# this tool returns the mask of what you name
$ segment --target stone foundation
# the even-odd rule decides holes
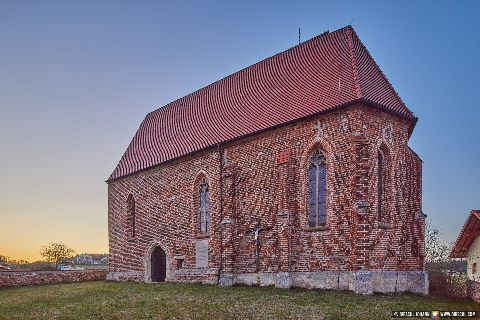
[[[136,281],[140,282],[145,281],[143,273],[138,271],[124,271],[120,272],[109,272],[107,275],[106,280],[109,281]]]
[[[280,288],[290,288],[294,287],[312,289],[337,290],[347,290],[362,294],[385,293],[394,293],[409,292],[428,295],[428,274],[423,271],[331,271],[306,272],[252,273],[228,274],[219,274],[219,268],[193,268],[176,270],[172,277],[167,277],[166,282],[200,283],[205,284],[218,284],[222,286],[244,285],[259,286],[274,286]],[[144,273],[139,272],[110,272],[106,280],[121,281],[145,281]],[[477,291],[480,299],[480,284],[477,284],[479,291]]]
[[[250,273],[233,275],[220,275],[219,285],[228,286],[237,284],[267,286],[273,286],[281,288],[286,288],[295,287],[313,289],[344,290],[348,290],[363,294],[384,293],[392,293],[409,292],[423,294],[428,294],[428,276],[426,272],[418,271],[361,271],[357,272],[339,271],[321,271],[317,272]]]
[[[206,284],[217,284],[219,280],[219,268],[194,268],[192,269],[181,269],[175,271],[175,277],[174,282],[190,282]]]
[[[87,271],[4,271],[0,272],[0,288],[6,287],[38,285],[73,282],[104,280],[106,280],[107,270],[91,270]]]

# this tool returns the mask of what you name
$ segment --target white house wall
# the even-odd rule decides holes
[[[467,264],[468,262],[467,270],[467,274],[469,279],[473,281],[480,282],[480,237],[476,237],[469,249],[467,253]],[[476,269],[476,273],[472,274],[472,268],[474,263],[478,264],[477,265]]]

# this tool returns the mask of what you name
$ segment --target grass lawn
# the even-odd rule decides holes
[[[473,310],[480,311],[480,304],[468,301],[429,297],[407,294],[363,296],[348,292],[295,289],[286,290],[267,287],[245,287],[241,286],[228,288],[210,285],[180,284],[163,283],[159,284],[147,284],[127,282],[119,283],[98,281],[29,287],[0,289],[0,319],[284,319],[391,319],[391,310]]]

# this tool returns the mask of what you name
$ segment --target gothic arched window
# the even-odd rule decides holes
[[[129,231],[131,238],[135,237],[135,201],[133,195],[130,194],[127,199],[127,223],[129,230]]]
[[[384,170],[384,157],[382,153],[378,151],[377,168],[377,213],[378,221],[381,221],[382,217],[383,193],[383,188],[384,180],[383,182]]]
[[[200,232],[203,233],[209,233],[210,229],[210,207],[209,188],[208,184],[205,178],[202,178],[200,184],[199,188],[200,196]]]
[[[313,154],[310,159],[308,172],[309,190],[309,198],[308,202],[309,206],[308,210],[309,216],[309,227],[314,227],[324,225],[326,224],[326,159],[323,153],[318,148]]]

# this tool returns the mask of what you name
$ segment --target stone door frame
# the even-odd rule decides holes
[[[166,262],[166,275],[165,282],[168,282],[172,280],[171,267],[171,260],[169,251],[166,246],[162,243],[158,241],[156,241],[149,247],[144,257],[145,273],[144,278],[145,282],[150,283],[158,283],[152,281],[152,271],[151,260],[153,252],[155,248],[159,247],[165,252]]]

